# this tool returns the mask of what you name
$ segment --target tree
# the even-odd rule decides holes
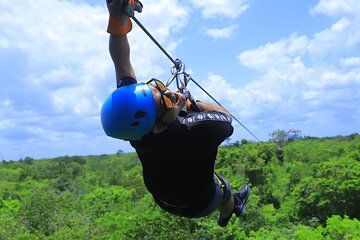
[[[340,158],[333,158],[329,161],[326,161],[312,166],[313,171],[313,175],[303,178],[295,189],[295,193],[297,196],[297,200],[299,208],[299,214],[301,218],[306,219],[313,217],[317,217],[323,223],[334,214],[342,215],[342,216],[346,215],[351,217],[360,219],[360,211],[354,211],[354,209],[360,209],[360,163],[352,159],[342,157]]]
[[[281,130],[277,130],[268,135],[271,137],[270,141],[275,142],[279,145],[282,146],[288,141],[288,136],[286,132],[287,131]]]
[[[55,232],[57,226],[61,220],[58,216],[58,202],[55,194],[50,192],[40,191],[38,190],[29,195],[26,199],[23,200],[23,203],[19,213],[21,221],[24,223],[29,231],[35,234],[39,234],[41,235],[48,236]]]

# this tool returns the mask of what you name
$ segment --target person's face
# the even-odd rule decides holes
[[[174,92],[166,88],[164,84],[158,80],[152,80],[147,83],[153,93],[155,99],[157,114],[157,121],[168,125],[175,121],[178,115],[186,103],[186,99],[184,95],[179,92]]]

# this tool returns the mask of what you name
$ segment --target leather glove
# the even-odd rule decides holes
[[[109,19],[107,31],[109,33],[117,35],[125,35],[132,30],[132,25],[131,21],[129,17],[134,17],[134,11],[142,12],[142,3],[137,0],[106,0],[108,10],[110,14]]]

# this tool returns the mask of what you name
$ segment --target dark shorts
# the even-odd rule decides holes
[[[195,209],[191,208],[183,208],[170,205],[164,202],[159,199],[155,198],[154,199],[159,206],[164,210],[172,214],[179,216],[191,218],[198,218],[206,216],[216,211],[219,207],[223,205],[229,201],[231,196],[231,188],[228,182],[219,174],[215,173],[214,176],[215,188],[216,188],[214,197],[206,207],[200,209],[198,208]]]

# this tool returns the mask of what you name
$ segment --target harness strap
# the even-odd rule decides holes
[[[224,189],[223,189],[225,186],[225,185],[218,176],[217,173],[214,172],[214,175],[216,179],[220,185],[222,189],[222,190],[224,193]]]
[[[227,203],[230,199],[232,195],[230,184],[219,174],[215,172],[214,171],[214,176],[215,178],[218,182],[221,188],[223,195],[223,202],[221,206]]]

